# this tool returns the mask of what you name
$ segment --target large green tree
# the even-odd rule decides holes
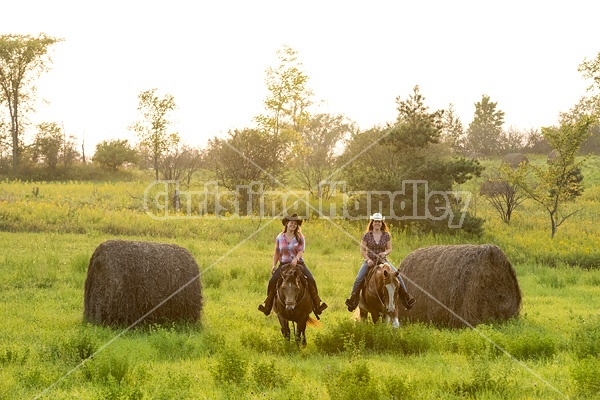
[[[129,144],[127,139],[114,139],[116,140],[103,141],[97,144],[95,153],[92,159],[94,162],[109,170],[116,171],[126,162],[137,162],[137,153]]]
[[[12,162],[13,170],[17,170],[19,165],[21,149],[20,138],[22,134],[21,126],[26,104],[32,100],[35,91],[34,80],[43,72],[48,70],[51,59],[48,53],[49,47],[62,40],[42,34],[37,36],[9,34],[0,36],[0,103],[7,106],[10,119],[10,132],[12,140]]]
[[[32,157],[32,161],[38,163],[45,165],[50,173],[50,177],[55,177],[57,167],[61,166],[65,173],[69,168],[77,159],[79,155],[75,147],[75,138],[72,136],[67,136],[60,124],[53,122],[45,122],[37,125],[37,131],[30,149]]]
[[[313,93],[308,87],[308,76],[304,73],[296,51],[289,46],[285,46],[277,51],[278,65],[266,69],[266,84],[268,93],[264,101],[264,112],[255,118],[256,127],[230,131],[226,139],[216,137],[208,143],[207,159],[215,171],[219,183],[232,191],[251,183],[260,181],[263,187],[275,187],[282,184],[285,179],[283,165],[297,166],[296,161],[310,150],[306,148],[302,135],[309,123],[311,117],[308,111]]]
[[[158,96],[156,88],[139,93],[138,97],[139,101],[138,110],[141,114],[143,118],[139,121],[134,123],[131,128],[138,134],[141,144],[149,150],[156,179],[159,180],[160,161],[163,155],[178,145],[180,139],[178,133],[169,133],[168,129],[171,122],[168,118],[168,114],[176,108],[176,104],[173,96],[169,94]]]
[[[308,77],[302,69],[302,64],[298,59],[298,52],[287,45],[276,52],[279,64],[275,67],[268,67],[266,81],[268,94],[264,101],[265,113],[256,117],[259,128],[274,136],[283,147],[279,150],[283,152],[286,148],[301,145],[300,137],[309,120],[308,108],[312,103],[313,92],[308,86]]]
[[[380,211],[390,216],[390,223],[397,223],[404,227],[421,230],[445,231],[460,224],[462,229],[477,234],[481,233],[481,226],[483,221],[462,212],[463,205],[462,200],[453,194],[453,184],[461,184],[480,174],[482,169],[478,162],[460,157],[454,157],[447,152],[447,147],[438,144],[442,128],[442,110],[430,112],[416,86],[412,93],[407,99],[397,98],[398,116],[396,123],[381,127],[375,127],[369,130],[353,134],[339,162],[349,187],[352,191],[364,192],[364,196],[356,198],[357,204],[356,211],[364,215],[365,211]],[[462,222],[457,222],[461,215],[466,215]]]
[[[497,103],[491,101],[489,95],[483,95],[480,102],[475,103],[475,109],[474,118],[467,129],[466,144],[468,151],[475,153],[481,153],[489,155],[498,154],[501,148],[502,126],[504,123],[504,117],[505,113],[497,108]]]
[[[335,162],[338,155],[336,152],[343,139],[353,131],[353,126],[342,115],[320,114],[311,116],[304,130],[302,136],[304,147],[302,152],[299,156],[298,165],[299,176],[306,189],[314,196],[318,198],[326,197],[331,194],[328,183],[324,181],[330,178],[335,169]]]
[[[561,114],[561,124],[576,121],[584,115],[596,115],[596,123],[590,127],[590,135],[582,144],[581,151],[586,154],[592,153],[596,154],[600,154],[600,51],[595,58],[590,60],[586,59],[580,64],[578,69],[587,80],[592,81],[587,89],[586,93],[574,107],[568,112]]]
[[[450,104],[448,109],[444,113],[442,117],[442,135],[441,140],[456,154],[464,154],[464,127],[461,120],[456,114],[453,104]]]
[[[285,162],[277,156],[277,150],[280,146],[278,139],[263,130],[246,128],[246,129],[230,131],[226,139],[216,138],[209,140],[206,156],[207,164],[215,171],[217,182],[221,185],[238,196],[239,212],[243,215],[251,214],[252,210],[248,203],[251,199],[251,191],[258,191],[262,193],[264,189],[276,187],[282,183],[277,179]]]
[[[547,212],[550,220],[551,234],[552,239],[556,234],[558,227],[578,211],[572,210],[569,206],[576,198],[582,195],[584,189],[582,181],[581,166],[586,158],[577,161],[576,157],[581,145],[589,135],[589,129],[596,121],[595,117],[584,116],[577,121],[570,123],[564,123],[559,127],[547,127],[542,129],[542,134],[559,156],[545,167],[537,167],[529,164],[528,170],[532,170],[532,179],[527,179],[526,173],[515,176],[514,181],[522,187],[532,199],[541,205]]]

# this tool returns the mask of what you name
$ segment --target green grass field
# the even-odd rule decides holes
[[[312,218],[301,227],[307,238],[306,260],[318,283],[323,298],[329,305],[317,327],[307,327],[307,348],[283,341],[276,316],[266,317],[255,308],[264,298],[275,236],[281,229],[280,219],[208,218],[153,219],[145,212],[140,199],[148,183],[60,183],[0,182],[0,316],[0,399],[42,398],[47,399],[394,399],[600,399],[600,229],[597,224],[600,208],[600,161],[594,157],[585,168],[587,190],[577,202],[580,211],[559,228],[557,236],[551,240],[548,217],[530,200],[517,210],[510,225],[504,225],[483,198],[474,198],[478,216],[487,218],[483,238],[437,235],[414,236],[395,230],[393,260],[397,265],[408,252],[431,244],[494,243],[502,249],[514,265],[524,298],[520,318],[500,324],[484,324],[472,329],[447,330],[421,324],[403,324],[400,329],[356,323],[344,305],[360,262],[357,242],[364,228],[363,223]],[[89,259],[97,245],[112,237],[175,243],[188,249],[200,265],[205,306],[199,323],[191,325],[155,326],[118,330],[83,323],[83,290]]]

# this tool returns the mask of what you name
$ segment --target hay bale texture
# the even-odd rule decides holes
[[[131,325],[137,322],[142,324],[178,321],[194,322],[198,320],[203,305],[202,290],[199,274],[199,267],[189,251],[177,245],[151,242],[116,240],[109,240],[99,245],[93,253],[88,268],[84,296],[84,317],[87,321],[101,325],[116,326]]]
[[[521,303],[521,293],[513,267],[502,251],[496,245],[465,245],[432,246],[415,250],[404,259],[398,269],[407,277],[405,281],[409,291],[417,299],[414,307],[408,312],[401,307],[400,316],[409,320],[424,322],[447,327],[465,327],[465,321],[472,325],[494,321],[506,320],[519,314]],[[452,314],[446,307],[461,317],[459,318]]]
[[[519,153],[509,153],[504,156],[501,162],[501,164],[507,164],[513,169],[517,168],[521,164],[523,163],[527,165],[529,162],[528,158],[524,155]]]
[[[547,164],[552,164],[558,159],[560,155],[558,151],[557,150],[553,150],[548,154],[547,159]]]

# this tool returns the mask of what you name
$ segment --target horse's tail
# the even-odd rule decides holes
[[[309,316],[307,320],[307,325],[314,327],[316,327],[320,326],[320,322],[317,320]]]

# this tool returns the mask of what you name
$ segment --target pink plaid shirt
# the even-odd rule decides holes
[[[276,241],[276,245],[275,250],[279,255],[279,261],[283,264],[291,262],[298,252],[305,250],[305,243],[304,238],[302,234],[299,235],[300,239],[299,241],[294,237],[291,242],[287,242],[284,231],[277,236]],[[302,257],[298,260],[304,262]]]

